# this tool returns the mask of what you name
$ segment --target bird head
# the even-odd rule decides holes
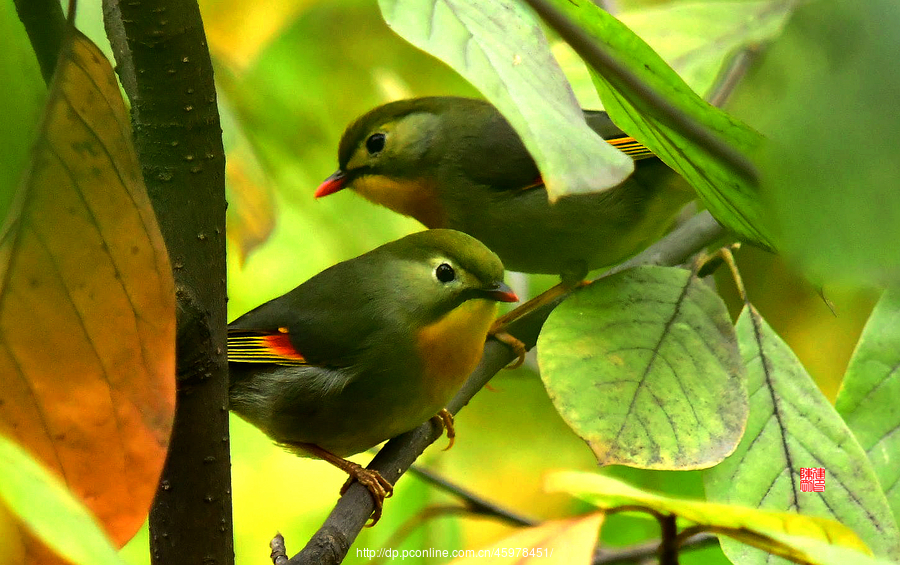
[[[338,154],[339,169],[320,185],[315,193],[317,199],[347,188],[352,189],[374,203],[385,206],[399,213],[416,218],[429,228],[443,227],[447,220],[442,204],[437,180],[440,161],[446,156],[443,145],[447,143],[449,114],[460,99],[452,97],[427,97],[392,102],[373,109],[350,124],[341,138]]]
[[[382,247],[383,251],[391,255],[389,276],[395,278],[392,286],[399,295],[397,299],[415,312],[415,316],[424,323],[431,323],[469,301],[491,304],[498,302],[514,302],[519,299],[503,281],[504,268],[498,257],[478,240],[464,233],[452,230],[436,229],[413,234]]]

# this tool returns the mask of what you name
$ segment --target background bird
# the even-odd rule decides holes
[[[537,167],[518,135],[494,106],[482,100],[447,96],[400,100],[376,108],[357,119],[345,130],[338,149],[338,170],[315,191],[318,198],[348,187],[371,201],[416,219],[429,228],[452,228],[474,236],[499,255],[507,269],[531,273],[559,274],[580,280],[589,270],[612,265],[642,250],[670,228],[679,210],[695,196],[691,188],[648,150],[618,129],[604,112],[584,112],[588,125],[606,140],[638,159],[634,174],[619,185],[605,192],[564,196],[551,205]]]

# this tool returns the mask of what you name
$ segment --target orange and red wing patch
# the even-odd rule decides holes
[[[229,362],[278,364],[283,365],[303,365],[307,363],[302,354],[294,348],[287,333],[269,333],[245,331],[230,331],[227,340]]]

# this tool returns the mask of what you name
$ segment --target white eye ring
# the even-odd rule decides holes
[[[456,273],[452,266],[446,262],[442,262],[434,269],[434,275],[437,280],[442,283],[450,283],[456,279]]]

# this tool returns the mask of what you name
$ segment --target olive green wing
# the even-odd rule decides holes
[[[500,191],[519,191],[543,186],[540,171],[518,135],[500,113],[496,113],[479,128],[469,133],[454,156],[466,177],[478,183]],[[648,149],[616,127],[604,111],[585,111],[585,119],[589,126],[609,143],[637,160],[656,157]]]
[[[365,292],[355,280],[364,274],[347,271],[347,263],[341,263],[324,271],[293,290],[254,309],[235,320],[228,327],[228,361],[234,363],[261,363],[285,365],[299,365],[308,364],[338,368],[356,366],[365,346],[379,330],[379,316],[368,312],[373,309],[371,293]]]

